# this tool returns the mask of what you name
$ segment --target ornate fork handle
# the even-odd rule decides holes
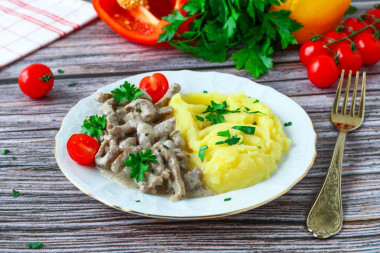
[[[307,226],[310,232],[312,232],[317,238],[327,238],[337,233],[341,230],[343,222],[343,217],[341,193],[341,173],[345,139],[347,133],[344,131],[340,131],[338,135],[330,166],[323,185],[307,217]]]

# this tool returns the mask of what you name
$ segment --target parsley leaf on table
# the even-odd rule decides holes
[[[127,100],[130,102],[136,99],[144,94],[142,90],[138,89],[136,86],[132,84],[127,81],[125,81],[124,84],[120,85],[118,89],[117,87],[116,89],[111,91],[112,94],[114,94],[114,100],[117,102],[121,102]]]
[[[145,151],[141,151],[138,153],[129,153],[129,159],[128,159],[123,163],[127,166],[131,168],[130,174],[130,178],[135,178],[137,183],[138,182],[142,182],[144,179],[144,174],[149,168],[149,162],[159,163],[156,159],[156,156],[152,154],[152,150],[148,149],[144,152]]]
[[[7,149],[2,149],[2,155],[5,155],[9,153],[9,150]]]
[[[17,190],[13,189],[12,194],[14,198],[16,198],[20,196],[19,190],[18,192]]]
[[[279,11],[268,11],[272,4],[278,5],[286,0],[226,0],[222,1],[208,0],[191,0],[182,7],[187,13],[187,18],[178,10],[163,18],[170,23],[162,29],[165,31],[160,35],[159,42],[169,42],[170,45],[194,56],[212,62],[226,62],[228,53],[237,45],[239,49],[231,55],[230,60],[234,60],[237,69],[244,69],[250,72],[254,78],[258,78],[262,73],[267,73],[269,68],[272,68],[273,62],[271,56],[279,41],[282,49],[297,43],[292,34],[303,26],[289,17],[290,11],[281,10]],[[188,31],[181,34],[177,32],[180,26],[188,20],[191,21]]]
[[[32,243],[28,243],[26,244],[28,248],[29,247],[31,249],[39,249],[43,247],[44,245],[43,243],[39,242],[34,242]]]
[[[81,133],[86,134],[93,137],[98,137],[102,135],[103,133],[103,131],[106,127],[107,122],[106,121],[106,116],[104,115],[100,117],[97,115],[91,115],[88,120],[86,119],[83,124],[81,128]]]

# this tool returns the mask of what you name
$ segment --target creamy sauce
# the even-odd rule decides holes
[[[119,173],[113,173],[112,171],[100,168],[98,168],[101,173],[101,174],[125,187],[133,189],[139,190],[139,187],[135,180],[130,178],[129,173],[126,169],[121,170]],[[211,196],[215,195],[215,193],[209,189],[207,188],[201,188],[201,187],[191,191],[188,191],[187,189],[186,193],[185,198],[197,198]],[[174,193],[172,192],[170,193],[163,193],[157,195],[166,196],[170,196]]]

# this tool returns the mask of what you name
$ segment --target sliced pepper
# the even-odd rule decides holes
[[[93,0],[93,5],[98,15],[110,28],[123,37],[133,42],[149,45],[158,45],[157,41],[162,30],[162,28],[168,24],[168,22],[160,18],[171,13],[171,11],[182,7],[184,0],[148,0],[149,9],[144,6],[139,6],[129,9],[123,9],[116,0]]]

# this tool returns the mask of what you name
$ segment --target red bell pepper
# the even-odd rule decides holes
[[[160,18],[171,13],[172,10],[180,9],[187,0],[152,0],[148,1],[149,9],[142,7],[138,7],[131,9],[124,9],[120,7],[116,0],[93,0],[93,5],[98,15],[110,28],[123,37],[133,42],[149,45],[158,45],[157,40],[162,32],[162,28],[168,24],[168,22]]]

